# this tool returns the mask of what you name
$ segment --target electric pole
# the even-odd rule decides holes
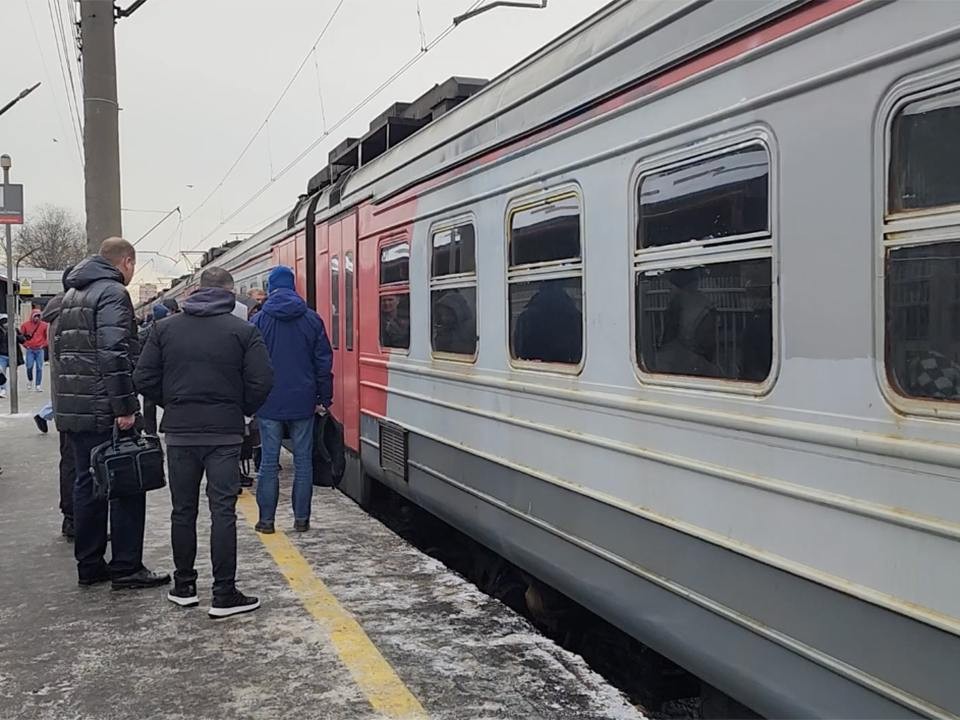
[[[88,253],[93,254],[97,252],[102,241],[108,237],[121,235],[121,201],[115,39],[114,35],[115,13],[113,0],[80,0],[80,18],[83,63],[85,187],[86,225]]]

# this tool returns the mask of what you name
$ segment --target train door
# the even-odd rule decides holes
[[[331,306],[329,332],[334,353],[335,395],[333,406],[334,415],[344,424],[344,434],[346,446],[358,452],[359,445],[359,390],[357,274],[357,222],[355,214],[350,214],[330,225],[328,240],[330,291]]]

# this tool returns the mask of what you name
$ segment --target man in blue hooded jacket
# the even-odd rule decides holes
[[[292,498],[296,531],[304,532],[309,529],[312,495],[312,460],[314,415],[325,413],[333,399],[332,351],[322,319],[296,294],[293,271],[287,266],[276,266],[268,277],[268,298],[252,322],[260,330],[269,351],[274,371],[274,385],[269,397],[257,413],[262,445],[262,452],[257,489],[259,516],[256,531],[267,534],[273,533],[279,491],[278,468],[281,442],[286,427],[292,440],[295,468]]]

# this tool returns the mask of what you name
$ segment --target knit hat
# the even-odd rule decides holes
[[[295,290],[295,281],[294,274],[291,268],[282,265],[274,268],[270,273],[268,277],[268,291],[272,292],[279,289],[286,289]]]
[[[153,318],[156,321],[168,316],[170,312],[167,307],[162,304],[158,304],[153,306],[152,310]]]

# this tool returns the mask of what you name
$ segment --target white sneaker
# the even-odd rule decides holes
[[[0,389],[0,398],[6,398],[7,396],[7,391],[4,389]]]
[[[37,385],[36,388],[36,392],[38,393],[42,393],[43,391],[43,390],[41,385]]]

